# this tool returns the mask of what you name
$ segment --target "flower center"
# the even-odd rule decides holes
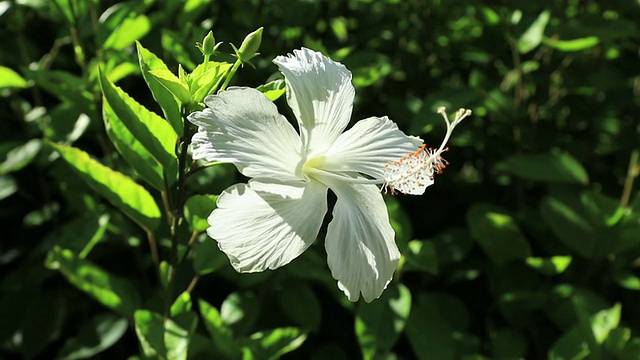
[[[316,178],[319,172],[322,172],[322,166],[326,161],[326,156],[317,156],[310,159],[305,162],[302,168],[302,174],[305,179],[308,180],[311,178]]]

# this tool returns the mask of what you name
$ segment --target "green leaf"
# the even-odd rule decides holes
[[[105,41],[102,47],[103,50],[113,50],[120,51],[133,44],[137,40],[145,36],[151,30],[151,21],[144,15],[140,15],[134,18],[126,18],[116,29],[111,32],[109,36]]]
[[[603,344],[606,340],[613,329],[617,328],[620,322],[621,314],[621,304],[617,304],[611,308],[602,310],[597,313],[591,317],[591,328],[596,341],[599,344]]]
[[[143,76],[156,102],[160,105],[165,117],[169,122],[174,130],[179,136],[183,136],[184,126],[181,114],[181,102],[165,87],[154,77],[148,72],[151,70],[169,70],[165,63],[154,54],[143,47],[140,43],[136,42],[140,69]]]
[[[0,175],[4,175],[8,173],[17,171],[28,165],[37,155],[42,147],[42,140],[38,139],[32,139],[8,152],[5,160],[0,165]]]
[[[585,257],[597,257],[603,255],[595,253],[597,239],[596,232],[592,225],[573,207],[567,203],[555,197],[545,197],[542,202],[540,208],[541,217],[549,226],[558,239],[565,245],[577,253]]]
[[[162,48],[166,51],[164,52],[172,55],[176,59],[178,63],[183,65],[188,69],[194,69],[197,65],[191,60],[190,53],[185,47],[184,36],[178,32],[169,30],[165,28],[161,30],[161,38]],[[191,45],[194,49],[193,45]]]
[[[565,359],[578,360],[587,359],[590,354],[589,344],[586,338],[590,335],[579,327],[574,327],[559,338],[549,351],[548,358],[550,360],[567,360]]]
[[[12,178],[13,177],[0,175],[0,200],[2,200],[10,196],[16,192],[18,188],[16,183],[14,179]]]
[[[580,305],[580,301],[574,298],[574,302],[578,308],[577,311],[583,314],[588,323],[585,327],[580,322],[568,330],[552,347],[549,353],[549,359],[585,359],[591,357],[600,358],[601,346],[607,340],[609,336],[619,326],[621,311],[621,306],[618,304],[611,308],[602,310],[587,318],[588,314],[587,310]]]
[[[545,44],[558,50],[566,52],[574,52],[588,49],[594,47],[600,43],[600,38],[593,36],[586,37],[570,40],[558,40],[547,38],[544,41]]]
[[[167,289],[171,281],[172,275],[173,277],[174,272],[172,266],[166,261],[164,260],[160,262],[158,272],[159,272],[159,276],[160,284],[162,285],[163,289]]]
[[[225,324],[216,308],[205,301],[201,299],[198,301],[201,315],[205,326],[210,334],[217,349],[217,350],[228,358],[236,358],[241,352],[240,347],[233,338],[232,330]]]
[[[272,101],[274,101],[281,97],[286,91],[285,82],[283,79],[279,79],[272,81],[263,85],[258,86],[256,89],[261,92]]]
[[[162,191],[165,189],[162,166],[138,140],[134,136],[115,113],[105,98],[103,102],[103,118],[107,134],[117,150],[138,175],[157,190]],[[167,174],[167,181],[170,186],[175,181],[177,174]]]
[[[296,328],[287,327],[285,328],[279,328],[267,331],[259,332],[252,334],[246,344],[244,350],[244,359],[278,359],[283,355],[292,351],[300,347],[307,337],[307,334]]]
[[[469,314],[467,308],[459,299],[447,294],[420,294],[412,304],[410,317],[406,325],[406,334],[412,349],[417,358],[424,359],[450,360],[463,358],[463,355],[468,353],[466,348],[469,340],[464,333],[469,324]]]
[[[502,209],[485,204],[476,204],[471,207],[467,213],[467,222],[469,226],[471,234],[491,259],[498,264],[505,264],[514,259],[522,259],[531,255],[531,250],[528,242],[522,233],[516,222]]]
[[[166,357],[167,350],[164,339],[164,319],[162,315],[146,310],[136,310],[134,315],[135,329],[144,355],[148,357],[155,357],[159,358]]]
[[[377,353],[385,353],[391,350],[397,341],[403,331],[411,310],[411,292],[403,285],[398,283],[398,287],[391,287],[386,290],[379,299],[371,303],[362,303],[358,309],[355,321],[355,330],[362,352],[364,359],[373,359]]]
[[[462,228],[450,228],[430,238],[429,241],[433,244],[435,253],[437,256],[438,267],[460,262],[470,253],[474,246],[474,241],[468,231]]]
[[[17,88],[27,88],[27,81],[23,78],[17,73],[13,70],[9,68],[4,66],[0,66],[0,89],[12,87]]]
[[[572,256],[554,256],[549,258],[534,257],[530,257],[526,258],[526,264],[544,274],[549,276],[558,274],[563,273],[572,262]]]
[[[205,235],[202,235],[198,242],[195,243],[193,251],[194,255],[193,264],[193,268],[198,274],[203,275],[211,273],[219,269],[230,262],[227,257],[218,247],[215,241]]]
[[[403,251],[403,253],[411,269],[427,272],[434,275],[438,275],[438,263],[437,256],[434,244],[429,241],[413,240],[408,243],[407,250]]]
[[[180,79],[167,69],[158,68],[148,70],[148,73],[152,76],[162,85],[170,92],[175,96],[183,103],[190,103],[191,95],[186,83]]]
[[[198,318],[196,314],[191,312],[186,312],[165,321],[165,329],[166,329],[164,338],[167,349],[167,360],[186,360],[188,348],[191,337],[195,331],[198,323]]]
[[[543,38],[545,29],[547,25],[550,18],[550,11],[543,11],[538,17],[531,25],[522,35],[517,42],[517,47],[520,53],[525,54],[537,47],[541,42]]]
[[[495,169],[527,180],[554,183],[564,183],[587,184],[589,180],[586,172],[580,163],[567,153],[562,152],[556,153],[533,155],[515,155],[511,156],[497,164]]]
[[[82,259],[86,258],[95,245],[102,239],[109,223],[110,214],[90,213],[75,219],[69,223],[65,224],[60,233],[56,238],[56,244],[62,248],[68,249],[78,254],[78,257]]]
[[[178,136],[169,123],[154,113],[148,110],[138,103],[121,89],[113,84],[101,74],[100,81],[104,97],[113,111],[135,137],[165,168],[172,169],[177,166],[177,158],[175,152],[175,148]],[[173,170],[168,172],[173,174]]]
[[[145,356],[150,357],[171,360],[186,360],[189,343],[192,335],[196,328],[198,319],[196,314],[189,312],[183,313],[174,318],[165,320],[162,315],[146,310],[137,310],[134,315],[135,327],[136,333]]]
[[[159,225],[161,214],[156,202],[146,189],[136,183],[130,178],[105,166],[90,158],[87,153],[79,149],[53,143],[49,143],[73,169],[77,171],[89,186],[145,229],[152,230]]]
[[[28,70],[24,72],[26,76],[34,80],[37,86],[42,88],[64,102],[72,104],[76,110],[86,114],[91,118],[97,118],[96,110],[95,97],[93,93],[86,89],[92,86],[88,84],[86,79],[80,77],[67,72],[61,71]]]
[[[185,202],[184,211],[185,218],[190,224],[192,231],[196,231],[201,232],[207,229],[209,226],[207,219],[211,213],[216,207],[217,196],[213,195],[193,195]]]
[[[614,279],[618,285],[624,288],[637,291],[640,290],[640,277],[635,276],[631,273],[627,272],[622,272],[615,275]]]
[[[285,287],[278,292],[278,302],[283,312],[297,325],[305,330],[318,331],[321,325],[322,311],[321,305],[316,295],[310,286],[304,282],[298,281],[290,281]]]
[[[170,308],[170,316],[175,317],[181,314],[191,311],[192,305],[191,296],[189,292],[185,291],[179,295],[174,302]]]
[[[69,282],[92,297],[99,302],[109,308],[126,317],[131,318],[134,312],[140,305],[140,297],[135,288],[130,282],[110,274],[88,261],[78,258],[74,253],[67,249],[62,249],[56,246],[54,249],[48,252],[45,264],[48,268],[57,270],[61,272]]]
[[[203,101],[206,96],[212,94],[218,89],[222,82],[222,81],[232,65],[228,63],[220,62],[209,62],[198,65],[191,74],[188,75],[188,80],[192,103],[199,103]]]
[[[220,311],[221,317],[226,325],[230,327],[236,335],[244,335],[248,333],[257,319],[260,308],[258,300],[253,293],[247,292],[240,293],[238,292],[234,292],[227,297],[222,304]]]
[[[79,329],[76,336],[68,339],[67,340],[58,354],[57,359],[64,360],[71,360],[92,358],[115,344],[125,333],[128,328],[128,323],[126,319],[121,317],[106,313],[107,314],[99,314],[92,318]]]
[[[87,130],[91,123],[90,117],[86,114],[75,104],[67,102],[63,102],[48,111],[50,121],[44,131],[45,138],[55,142],[60,142],[68,145],[79,139]]]

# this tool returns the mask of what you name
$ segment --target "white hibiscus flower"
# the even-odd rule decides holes
[[[329,267],[340,288],[352,302],[361,297],[368,302],[378,298],[391,280],[400,256],[383,198],[376,184],[382,183],[385,164],[403,157],[420,147],[422,139],[405,135],[388,117],[373,117],[362,120],[343,133],[350,120],[355,92],[351,82],[351,73],[341,64],[329,59],[318,52],[303,48],[287,56],[279,56],[274,61],[286,78],[288,103],[298,122],[299,132],[278,112],[276,106],[256,89],[241,87],[231,88],[205,99],[206,109],[189,115],[188,120],[199,127],[192,140],[194,159],[233,163],[243,175],[251,178],[247,184],[236,184],[225,190],[218,199],[217,207],[209,217],[208,235],[217,241],[219,247],[229,258],[233,267],[240,272],[256,272],[281,267],[296,258],[315,241],[327,211],[327,190],[334,192],[338,198],[326,233],[325,246]]]

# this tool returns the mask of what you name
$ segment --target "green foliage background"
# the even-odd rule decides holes
[[[551,0],[533,2],[485,1],[450,2],[431,0],[237,0],[231,1],[179,0],[13,0],[0,2],[0,234],[0,357],[34,359],[256,358],[371,359],[640,359],[640,195],[636,178],[640,171],[640,6],[637,1]],[[112,81],[143,106],[170,120],[160,134],[183,131],[156,103],[140,72],[138,53],[148,48],[177,75],[179,63],[190,73],[203,59],[196,46],[210,29],[222,44],[213,61],[234,63],[231,46],[259,27],[265,27],[259,56],[239,70],[231,84],[255,87],[280,77],[271,59],[303,46],[323,52],[352,70],[357,93],[353,119],[387,115],[408,133],[422,136],[429,145],[438,145],[445,128],[434,109],[443,105],[451,112],[465,106],[475,113],[457,128],[445,158],[452,164],[421,197],[396,196],[386,198],[403,258],[393,281],[379,301],[349,304],[330,277],[321,240],[296,261],[279,270],[249,275],[238,275],[202,231],[216,194],[241,178],[231,165],[212,166],[186,180],[185,224],[171,234],[162,205],[163,171],[181,172],[170,166],[176,155],[155,147],[142,170],[133,166],[126,149],[149,148],[156,138],[129,138],[129,143],[111,143],[129,103],[103,105],[102,91]],[[154,229],[159,254],[152,253],[147,242]],[[275,102],[292,119],[283,98]],[[178,267],[175,254],[186,256]]]

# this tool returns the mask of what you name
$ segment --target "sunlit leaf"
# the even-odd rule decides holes
[[[190,224],[192,231],[205,231],[209,226],[207,219],[211,213],[216,207],[217,196],[213,195],[193,195],[185,203],[184,210],[185,218]]]
[[[156,228],[159,224],[161,213],[155,201],[148,191],[128,177],[105,166],[90,158],[87,153],[79,149],[58,144],[49,143],[73,169],[77,171],[90,187],[144,228],[152,230]]]
[[[247,359],[247,351],[251,354],[249,358],[262,359],[276,359],[300,347],[307,338],[306,333],[296,328],[281,328],[255,333],[250,336],[249,340],[245,342],[244,354],[244,358]]]
[[[90,262],[79,258],[69,250],[56,247],[48,253],[47,258],[45,263],[48,268],[60,271],[70,283],[89,295],[105,306],[128,318],[132,317],[134,312],[140,305],[140,297],[135,288],[130,282],[109,273]]]
[[[162,166],[134,136],[120,119],[113,111],[106,99],[103,103],[103,118],[107,134],[115,147],[122,156],[140,177],[156,189],[161,191],[165,189]],[[170,186],[176,179],[176,173],[167,175],[167,181]]]
[[[2,200],[10,196],[16,192],[18,188],[16,183],[11,176],[0,175],[0,200]]]
[[[530,257],[526,258],[526,264],[531,267],[537,270],[546,275],[552,275],[559,274],[565,271],[572,261],[572,258],[569,256],[555,256],[548,258],[534,257]]]
[[[285,85],[285,81],[281,79],[278,79],[262,85],[258,86],[256,89],[261,92],[266,96],[272,101],[274,101],[281,97],[285,93],[286,89]]]
[[[4,175],[8,173],[20,170],[29,164],[37,155],[42,147],[42,141],[39,139],[32,139],[8,152],[5,160],[0,165],[0,175]]]
[[[522,259],[531,255],[531,249],[527,240],[517,224],[512,217],[503,210],[486,204],[476,204],[471,207],[467,213],[467,221],[472,235],[487,254],[493,261],[499,264],[504,264],[515,259]]]
[[[60,233],[56,238],[56,244],[62,248],[70,250],[77,254],[82,259],[86,257],[97,243],[102,239],[106,231],[110,218],[109,214],[90,213],[77,218],[63,226]]]
[[[538,17],[531,25],[522,35],[517,42],[517,46],[520,53],[525,54],[537,47],[541,42],[543,38],[545,29],[549,21],[550,17],[550,11],[543,11]]]
[[[193,103],[198,103],[203,101],[206,96],[215,92],[221,84],[227,73],[231,67],[232,64],[220,62],[209,62],[206,64],[201,64],[196,67],[192,73],[188,75],[189,81],[189,88],[192,95],[191,99]]]
[[[100,82],[104,97],[113,111],[140,143],[165,167],[169,169],[173,169],[177,163],[175,148],[178,136],[169,123],[154,113],[145,108],[137,102],[121,89],[101,75]],[[174,171],[167,171],[170,173]]]
[[[18,88],[27,88],[27,81],[23,78],[16,72],[10,68],[4,66],[0,66],[0,89],[11,87]]]
[[[128,46],[132,45],[135,41],[141,38],[151,30],[151,21],[144,15],[140,15],[134,18],[127,18],[114,30],[111,33],[104,43],[102,48],[106,50],[108,49],[115,50],[123,50]]]
[[[244,335],[248,333],[257,319],[260,309],[258,299],[251,292],[234,292],[227,297],[222,304],[220,311],[221,317],[225,324],[231,328],[236,335]]]
[[[184,291],[178,296],[170,308],[170,316],[175,317],[183,313],[191,311],[192,304],[190,292]]]
[[[581,38],[570,40],[565,40],[545,39],[545,44],[546,44],[558,50],[566,52],[574,52],[583,50],[591,48],[599,44],[600,40],[598,37],[592,36]]]
[[[191,95],[188,88],[187,89],[187,84],[176,76],[170,71],[166,69],[156,68],[158,69],[151,69],[147,72],[153,77],[170,92],[174,95],[183,103],[189,103],[190,101]]]
[[[216,308],[205,301],[201,299],[198,302],[201,315],[205,325],[218,351],[229,358],[234,357],[240,354],[240,347],[233,338],[232,330],[225,324],[221,317],[219,312]]]
[[[169,70],[165,63],[154,54],[147,50],[138,42],[136,42],[140,69],[143,76],[155,100],[161,106],[164,115],[178,135],[182,136],[184,129],[183,120],[181,116],[181,102],[165,87],[155,78],[149,74],[150,70]]]
[[[621,304],[617,304],[611,308],[602,310],[597,313],[591,317],[591,325],[593,334],[597,343],[602,344],[607,338],[612,330],[616,328],[620,324],[621,310]]]
[[[194,313],[189,312],[183,313],[174,318],[164,319],[162,315],[146,310],[137,310],[134,315],[135,327],[136,333],[145,356],[150,357],[171,360],[186,360],[188,348],[191,337],[195,330],[198,318]]]

